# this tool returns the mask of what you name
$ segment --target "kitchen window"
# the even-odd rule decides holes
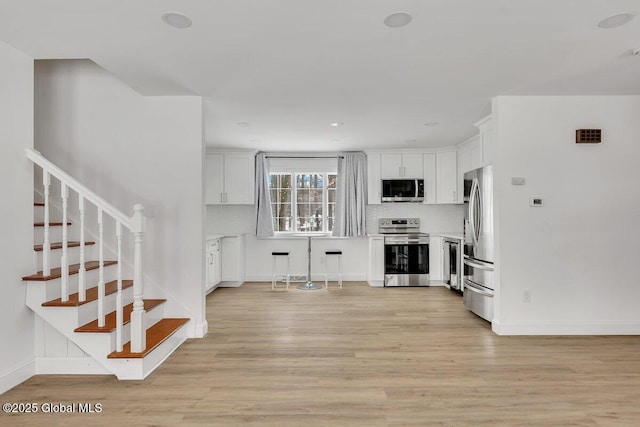
[[[336,188],[337,174],[328,172],[321,173],[311,172],[297,172],[293,173],[271,173],[269,182],[274,232],[332,232],[335,214]]]

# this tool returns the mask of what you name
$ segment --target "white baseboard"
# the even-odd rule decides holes
[[[35,360],[31,360],[16,366],[0,372],[0,395],[27,380],[35,374]]]
[[[527,323],[507,324],[494,321],[492,324],[492,331],[499,335],[553,335],[557,336],[570,335],[640,335],[640,324],[625,323],[615,324],[546,324]]]
[[[78,374],[101,375],[112,375],[114,374],[90,357],[39,357],[35,359],[35,374]]]
[[[208,330],[208,323],[205,319],[201,324],[195,326],[195,332],[193,336],[189,336],[189,338],[202,338],[207,334]],[[197,322],[193,321],[195,325],[196,323]]]

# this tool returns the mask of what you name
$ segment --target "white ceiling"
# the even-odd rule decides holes
[[[347,150],[384,147],[389,148],[441,147],[461,142],[476,133],[473,123],[489,113],[491,97],[508,94],[640,94],[640,57],[630,53],[640,46],[640,15],[620,28],[599,29],[598,21],[619,11],[640,14],[639,0],[177,0],[0,0],[0,39],[37,59],[90,58],[144,95],[202,95],[205,99],[207,145],[275,150]],[[181,30],[167,26],[160,17],[166,11],[182,12],[192,19],[193,27]],[[385,17],[395,11],[409,11],[414,19],[407,27],[392,29],[382,24]],[[338,120],[345,125],[335,128],[328,125]],[[439,122],[439,126],[425,127],[425,122]]]

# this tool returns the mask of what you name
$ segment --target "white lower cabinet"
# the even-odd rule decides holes
[[[221,253],[221,278],[220,287],[237,287],[243,284],[245,280],[245,234],[240,235],[226,236],[222,238]]]
[[[384,286],[384,268],[385,264],[384,259],[384,236],[369,236],[369,265],[367,271],[367,281],[370,286]]]
[[[438,236],[430,236],[429,251],[429,276],[430,282],[443,280],[443,241],[442,237]]]
[[[220,253],[221,247],[221,239],[216,239],[207,241],[206,248],[206,287],[205,292],[208,293],[212,291],[221,281],[221,257]]]

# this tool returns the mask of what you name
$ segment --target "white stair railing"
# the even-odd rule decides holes
[[[117,351],[123,351],[123,312],[122,289],[122,226],[133,234],[134,245],[133,310],[131,317],[131,352],[142,352],[146,347],[146,328],[144,304],[143,300],[144,294],[142,267],[142,246],[146,223],[142,205],[135,204],[133,216],[129,217],[95,194],[61,169],[42,156],[38,151],[27,148],[26,156],[42,169],[44,192],[44,236],[42,257],[43,261],[43,276],[51,276],[51,252],[49,206],[51,175],[60,182],[63,215],[62,232],[61,281],[61,299],[65,302],[69,300],[69,266],[68,249],[67,212],[69,188],[77,194],[80,220],[80,260],[78,286],[79,301],[86,301],[85,262],[85,201],[93,204],[97,209],[98,215],[97,222],[99,238],[98,246],[99,256],[98,307],[97,313],[99,326],[105,326],[104,239],[104,215],[111,217],[116,225],[115,232],[117,244],[116,344]]]

